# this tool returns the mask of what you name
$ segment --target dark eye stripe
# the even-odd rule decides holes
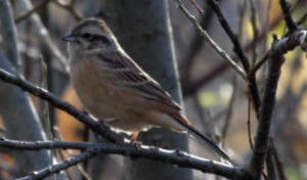
[[[111,44],[110,40],[106,37],[102,35],[91,34],[89,33],[85,33],[80,36],[87,39],[90,41],[100,41],[104,44],[109,45]]]
[[[89,40],[93,40],[94,38],[94,36],[93,35],[88,33],[85,33],[81,35],[82,37],[88,39]]]

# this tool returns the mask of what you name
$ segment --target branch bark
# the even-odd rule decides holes
[[[192,168],[201,171],[205,173],[212,173],[223,176],[229,178],[241,177],[244,173],[244,170],[238,167],[233,167],[217,162],[209,160],[189,154],[187,152],[176,150],[171,150],[155,147],[141,145],[140,147],[135,146],[131,144],[121,144],[121,145],[109,143],[99,143],[77,142],[48,141],[36,141],[32,142],[24,141],[16,141],[2,138],[0,141],[0,147],[5,148],[36,151],[44,149],[55,149],[59,148],[64,149],[76,149],[85,150],[85,152],[78,155],[60,163],[53,165],[38,171],[26,177],[20,178],[20,180],[31,179],[41,179],[51,175],[55,173],[68,168],[79,163],[87,160],[90,158],[102,153],[111,154],[116,154],[125,156],[133,158],[134,160],[137,158],[144,158],[175,165],[185,168]]]
[[[110,128],[105,125],[105,124],[97,122],[88,115],[86,113],[78,111],[78,110],[71,105],[65,102],[58,98],[54,95],[50,93],[46,90],[39,87],[35,86],[28,82],[24,80],[9,73],[2,69],[0,69],[0,78],[4,81],[18,86],[22,89],[31,93],[34,95],[46,100],[51,103],[58,108],[63,110],[79,120],[83,123],[85,124],[95,132],[100,135],[112,142],[122,143],[123,139],[118,135],[110,130]]]
[[[294,49],[295,47],[302,46],[307,43],[307,33],[305,29],[301,29],[291,32],[280,40],[277,40],[277,37],[275,37],[275,41],[271,49],[268,54],[270,59],[269,64],[269,68],[263,100],[263,104],[261,108],[260,113],[259,125],[257,129],[255,144],[255,149],[248,169],[250,170],[252,175],[255,179],[259,179],[264,165],[264,161],[268,147],[269,137],[271,125],[273,109],[274,109],[277,85],[280,74],[281,67],[284,61],[283,55],[289,51]]]
[[[261,106],[260,113],[259,125],[257,129],[257,135],[255,139],[255,146],[253,155],[249,166],[250,172],[255,179],[259,179],[263,169],[265,157],[268,147],[271,122],[272,115],[275,103],[275,99],[277,86],[280,74],[281,66],[284,62],[284,58],[282,54],[277,54],[272,56],[269,65],[268,77],[267,77],[265,90],[263,100],[263,105]]]

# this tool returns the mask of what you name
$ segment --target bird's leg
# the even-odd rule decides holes
[[[138,148],[143,144],[139,141],[137,141],[137,139],[139,135],[140,131],[134,131],[130,139],[130,141],[131,143],[136,145],[137,149]]]
[[[90,116],[90,113],[88,111],[84,110],[81,111],[88,116]]]
[[[139,131],[135,131],[135,133],[134,131],[130,139],[132,143],[133,142],[136,142],[140,132]]]

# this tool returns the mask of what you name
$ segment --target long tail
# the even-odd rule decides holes
[[[194,137],[201,143],[208,147],[219,156],[223,158],[225,160],[231,163],[231,164],[235,164],[233,162],[227,154],[217,145],[210,139],[191,126],[189,125],[185,125],[188,131],[188,134],[192,135]]]
[[[231,163],[231,164],[235,164],[234,163],[227,154],[210,139],[201,133],[189,124],[184,123],[182,120],[175,119],[178,121],[176,122],[178,122],[187,129],[188,133],[192,135],[199,140],[199,142],[207,146],[208,147],[219,156],[223,158],[225,160]]]

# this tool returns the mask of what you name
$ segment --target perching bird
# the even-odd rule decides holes
[[[75,26],[68,35],[62,39],[69,42],[68,47],[72,83],[80,99],[86,110],[100,120],[103,120],[112,127],[132,132],[136,132],[149,129],[153,127],[162,127],[177,132],[188,132],[200,139],[219,155],[226,160],[230,161],[229,157],[216,145],[209,139],[192,127],[190,122],[184,115],[181,108],[163,88],[152,78],[138,66],[135,62],[122,48],[112,32],[105,22],[100,19],[90,18],[82,21]]]

